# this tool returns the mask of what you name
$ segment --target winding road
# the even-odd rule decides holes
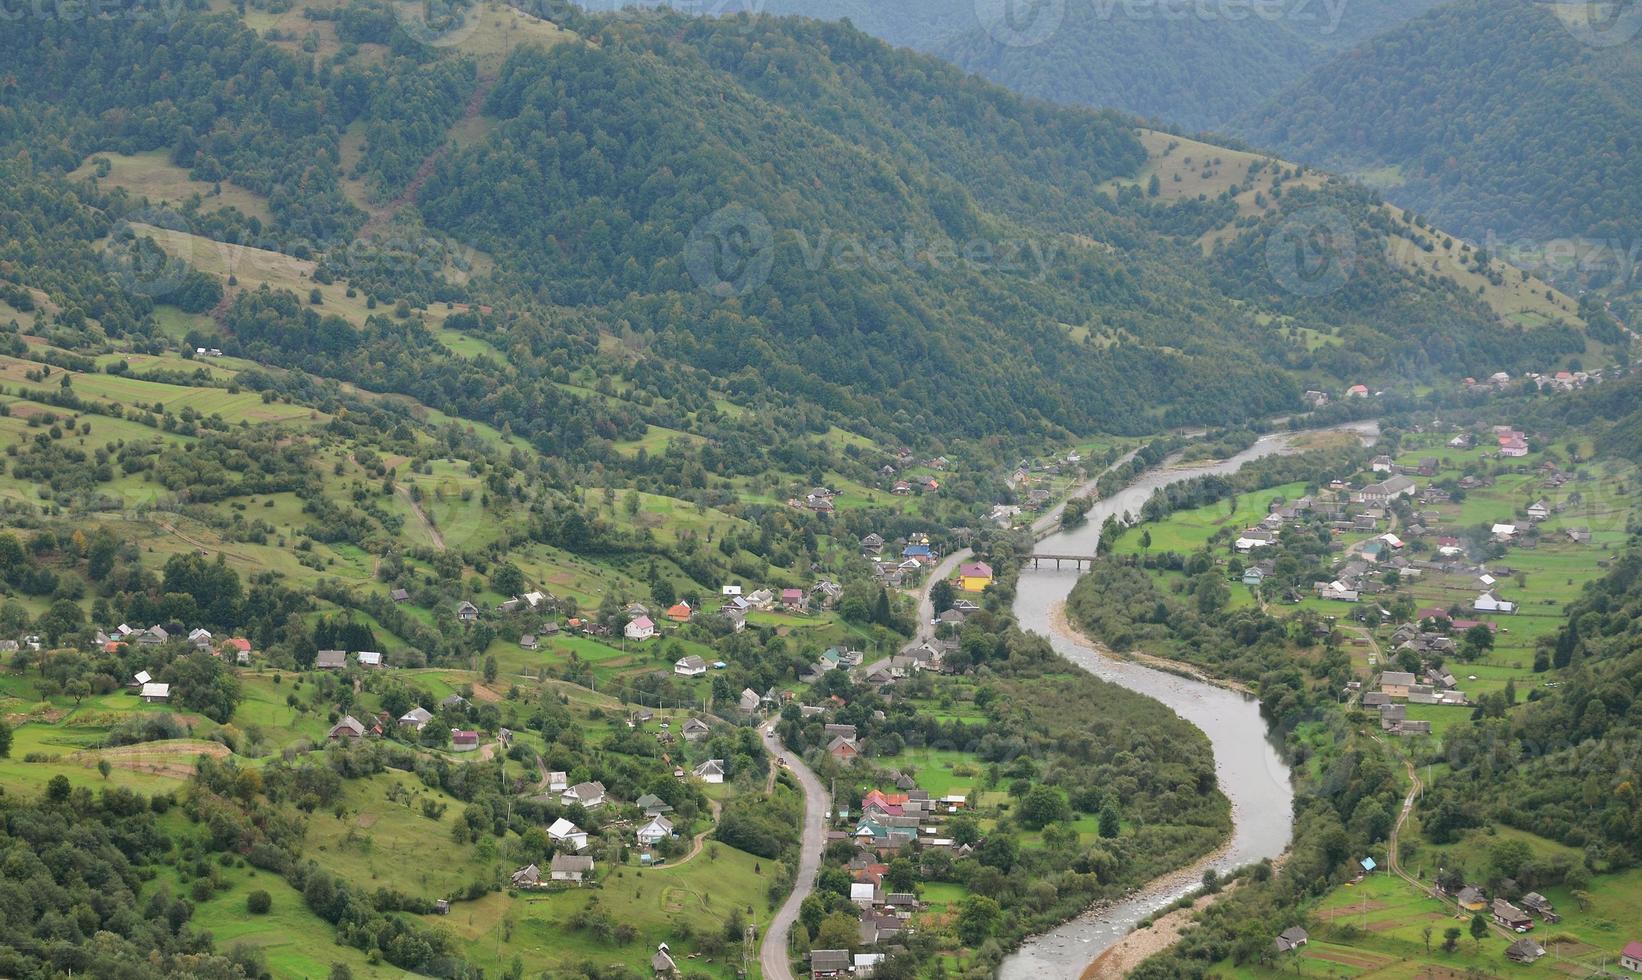
[[[802,902],[812,893],[825,845],[827,798],[822,784],[801,758],[787,750],[774,730],[776,719],[771,718],[763,727],[767,750],[773,757],[785,759],[788,768],[798,780],[804,794],[805,811],[801,842],[800,860],[792,891],[772,919],[765,933],[760,949],[760,963],[764,980],[795,980],[790,967],[790,932],[797,919]]]

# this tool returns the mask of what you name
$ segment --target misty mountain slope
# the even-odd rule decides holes
[[[1395,201],[1431,215],[1441,224],[1473,238],[1531,236],[1540,239],[1586,236],[1634,239],[1642,225],[1642,155],[1636,152],[1637,133],[1642,132],[1642,63],[1632,43],[1606,47],[1585,43],[1566,20],[1576,13],[1522,0],[1465,0],[1436,10],[1349,51],[1295,83],[1238,126],[1250,140],[1319,166],[1366,174]]]
[[[1057,102],[1116,108],[1190,129],[1214,129],[1249,111],[1332,53],[1429,9],[1433,0],[1376,0],[1367,4],[1336,0],[1293,0],[1279,9],[1257,13],[1232,4],[1139,3],[1103,0],[1045,4],[1035,18],[1022,15],[1019,35],[1001,25],[1002,4],[978,4],[967,0],[917,0],[904,4],[869,4],[859,0],[769,0],[757,8],[773,13],[796,13],[821,19],[849,19],[855,27],[893,43],[925,50],[1019,92]]]

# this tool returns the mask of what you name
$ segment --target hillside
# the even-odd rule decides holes
[[[926,51],[1020,93],[1060,103],[1113,108],[1189,130],[1217,129],[1270,97],[1331,54],[1429,9],[1429,0],[1382,0],[1366,4],[1289,4],[1252,13],[1217,5],[1089,3],[1049,4],[1040,17],[1018,31],[1002,22],[1003,5],[935,0],[901,4],[871,4],[850,0],[771,0],[758,8],[770,13],[795,13],[826,20],[848,18],[855,27],[893,43]]]
[[[1436,9],[1339,56],[1300,79],[1238,125],[1246,138],[1299,160],[1360,176],[1399,204],[1428,215],[1438,223],[1544,274],[1553,255],[1552,242],[1592,239],[1604,244],[1634,241],[1642,222],[1634,189],[1642,179],[1632,141],[1640,123],[1637,96],[1642,90],[1642,67],[1633,45],[1584,44],[1586,7],[1510,0],[1465,0]],[[1597,254],[1580,261],[1581,269],[1559,268],[1559,274],[1578,272],[1591,286],[1603,286],[1629,274],[1617,256]]]

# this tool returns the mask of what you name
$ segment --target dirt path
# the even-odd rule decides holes
[[[448,137],[421,161],[413,177],[396,197],[367,221],[358,234],[359,239],[366,239],[391,223],[405,207],[413,204],[439,162],[448,152],[450,141]],[[495,83],[495,78],[481,77],[478,82],[459,120],[451,128],[459,126],[476,118]]]
[[[213,547],[193,537],[173,524],[165,521],[156,521],[157,526],[176,537],[197,550],[203,552],[219,552],[235,560],[248,563],[254,563],[251,559],[244,555],[225,549],[219,545]]]
[[[709,799],[708,803],[713,819],[713,825],[694,836],[691,849],[676,861],[667,863],[652,870],[663,871],[684,865],[702,852],[706,839],[717,826],[722,807],[718,801]]]
[[[446,549],[445,542],[440,531],[428,517],[419,504],[412,496],[407,485],[397,485],[396,490],[405,499],[418,523],[428,535],[435,549],[442,552]]]

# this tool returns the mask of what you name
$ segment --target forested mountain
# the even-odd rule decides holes
[[[1189,129],[1214,129],[1247,112],[1335,52],[1429,9],[1431,0],[1378,0],[1372,3],[1293,2],[1255,12],[1224,5],[1165,2],[1133,4],[1109,0],[1045,5],[1032,17],[1019,18],[1019,31],[1003,22],[1005,5],[939,0],[899,4],[869,4],[854,0],[770,0],[759,9],[829,19],[847,18],[858,28],[896,44],[927,51],[1024,94],[1062,103],[1115,108]]]
[[[1584,22],[1588,8],[1508,0],[1465,0],[1438,8],[1344,54],[1301,78],[1238,127],[1256,143],[1320,166],[1370,174],[1392,200],[1431,215],[1440,224],[1481,242],[1493,235],[1498,248],[1526,237],[1538,242],[1585,237],[1629,243],[1642,229],[1642,158],[1635,150],[1635,134],[1642,129],[1642,69],[1633,44],[1611,44]],[[1633,19],[1626,15],[1612,26],[1622,32]]]
[[[460,288],[426,270],[346,268],[347,278],[384,299],[483,299],[500,311],[474,325],[512,338],[512,363],[461,382],[414,328],[347,330],[324,326],[324,311],[246,294],[230,295],[218,340],[330,377],[408,394],[440,390],[460,412],[527,435],[545,450],[573,451],[616,433],[538,379],[586,363],[604,332],[631,335],[629,346],[651,372],[707,372],[745,403],[780,392],[846,420],[866,418],[895,437],[1059,430],[1147,431],[1157,425],[1241,419],[1295,407],[1301,373],[1326,384],[1407,368],[1452,375],[1543,365],[1584,345],[1566,331],[1510,329],[1449,280],[1383,261],[1386,220],[1371,197],[1320,183],[1263,205],[1265,220],[1241,212],[1228,195],[1163,204],[1110,183],[1140,176],[1149,157],[1123,117],[1029,102],[930,58],[893,50],[846,26],[772,18],[570,17],[564,25],[592,42],[521,47],[483,84],[466,52],[407,41],[381,8],[362,2],[329,14],[342,47],[329,59],[302,58],[221,16],[78,25],[26,20],[0,42],[15,73],[1,132],[32,151],[41,194],[63,195],[57,177],[96,150],[163,151],[197,181],[229,182],[266,197],[269,219],[199,208],[188,217],[196,231],[324,260],[402,189],[401,227],[439,231],[496,257],[493,274]],[[1286,288],[1272,272],[1268,240],[1291,212],[1339,211],[1361,236],[1349,285],[1316,297]],[[1271,317],[1326,324],[1341,340],[1321,352],[1277,340]],[[1194,240],[1236,219],[1238,228],[1204,261]],[[444,133],[465,102],[480,115],[453,146]],[[132,84],[109,85],[110,65],[140,63]]]

